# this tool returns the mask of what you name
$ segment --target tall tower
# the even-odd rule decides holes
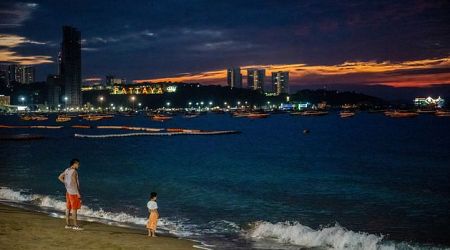
[[[289,72],[287,71],[279,71],[277,72],[272,72],[272,82],[273,92],[277,95],[284,94],[288,94],[289,92],[289,84],[288,86],[289,80]]]
[[[242,88],[242,77],[239,66],[236,68],[229,68],[227,71],[227,82],[229,87],[232,88]]]
[[[61,44],[60,68],[61,79],[64,86],[64,97],[66,106],[73,107],[82,105],[81,86],[81,36],[80,31],[73,27],[67,26],[63,26],[63,40]]]
[[[253,90],[256,90],[263,91],[264,89],[265,69],[251,69],[247,70],[247,87]]]

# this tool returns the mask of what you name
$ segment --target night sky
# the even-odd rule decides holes
[[[432,84],[450,84],[450,1],[235,1],[81,1],[71,1],[36,1],[32,2],[4,1],[0,2],[0,61],[15,62],[23,64],[37,64],[37,80],[44,80],[47,74],[56,73],[57,67],[55,63],[61,39],[61,25],[73,25],[82,32],[82,52],[83,78],[103,78],[108,73],[131,80],[166,80],[225,84],[225,69],[232,66],[251,67],[265,67],[268,75],[272,70],[290,70],[292,85],[330,85],[334,84],[408,86],[426,86]]]

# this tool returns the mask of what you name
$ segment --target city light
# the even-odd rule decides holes
[[[167,102],[166,105],[167,106],[169,107],[171,104],[170,102]]]
[[[189,102],[188,105],[191,106],[192,104],[192,102]]]
[[[214,103],[211,101],[210,100],[209,105],[212,105]]]

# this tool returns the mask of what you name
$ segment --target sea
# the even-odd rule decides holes
[[[69,166],[71,158],[80,158],[79,178],[83,202],[82,219],[116,225],[145,229],[148,212],[146,206],[151,192],[157,192],[160,217],[158,228],[160,233],[191,240],[200,249],[450,249],[450,117],[436,117],[432,115],[421,115],[415,118],[387,118],[382,113],[374,114],[360,112],[353,118],[341,119],[336,111],[325,116],[309,117],[275,114],[265,119],[234,118],[228,114],[208,114],[189,119],[179,115],[167,122],[155,122],[142,114],[132,117],[116,115],[113,119],[91,122],[76,118],[69,122],[56,124],[54,114],[46,122],[20,121],[17,115],[0,115],[0,125],[60,125],[65,127],[57,129],[0,128],[0,136],[25,133],[46,136],[42,140],[19,141],[0,140],[0,200],[4,203],[45,212],[52,216],[61,217],[65,208],[65,189],[56,177]],[[76,138],[74,134],[100,135],[135,132],[106,129],[89,129],[71,128],[72,125],[112,125],[159,128],[181,128],[211,130],[239,130],[240,134],[210,135],[141,136],[109,138]]]

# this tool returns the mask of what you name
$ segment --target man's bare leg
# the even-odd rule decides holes
[[[70,221],[70,209],[66,209],[65,215],[66,223],[67,226],[71,226]]]
[[[72,209],[73,223],[74,226],[77,227],[79,226],[77,220],[77,209]]]
[[[150,229],[148,229],[148,236],[151,236],[152,234]]]

